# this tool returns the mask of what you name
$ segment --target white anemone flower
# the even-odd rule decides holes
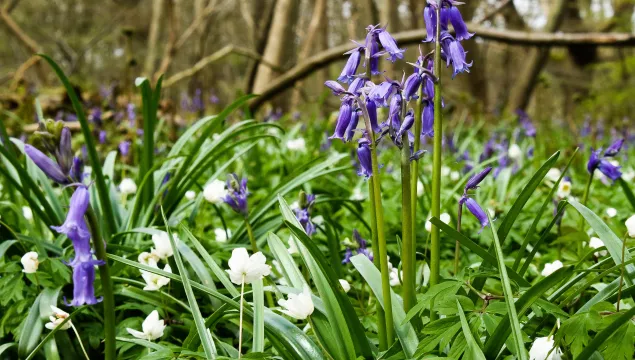
[[[227,194],[227,191],[225,187],[225,182],[217,179],[216,179],[204,186],[203,197],[209,202],[215,204],[222,203],[223,199]]]
[[[562,351],[558,348],[553,349],[554,347],[554,342],[553,338],[549,337],[540,337],[535,339],[530,349],[529,354],[530,360],[560,360],[562,357]]]
[[[546,263],[541,273],[542,276],[548,276],[555,272],[557,270],[563,267],[563,263],[559,260],[555,260],[554,262],[550,263]]]
[[[52,314],[49,318],[50,322],[45,324],[46,329],[52,330],[59,327],[60,330],[67,330],[72,326],[72,322],[70,320],[62,325],[61,324],[64,320],[70,316],[68,313],[52,305],[51,304]]]
[[[283,307],[282,313],[299,320],[304,320],[314,312],[314,305],[311,297],[311,293],[309,289],[304,289],[303,293],[297,294],[289,294],[287,300],[281,299],[278,301],[279,305]]]
[[[164,330],[166,327],[164,320],[160,320],[157,310],[153,310],[148,317],[142,322],[142,331],[140,331],[129,328],[126,329],[130,334],[137,338],[146,340],[151,341],[155,340],[163,336]]]
[[[133,179],[129,178],[123,178],[119,186],[119,191],[124,195],[133,194],[137,192],[137,186]]]
[[[237,285],[249,284],[256,280],[260,279],[265,276],[268,276],[271,272],[271,266],[266,264],[266,258],[260,251],[250,256],[246,248],[236,248],[232,250],[232,255],[228,262],[230,270],[226,270],[229,275],[232,282]]]
[[[33,273],[37,271],[39,265],[38,256],[37,252],[32,251],[24,254],[21,259],[21,262],[23,266],[24,267],[23,272],[28,274]]]
[[[169,257],[173,256],[173,250],[170,241],[169,236],[167,232],[162,232],[157,234],[152,235],[152,239],[154,246],[151,251],[151,253],[159,257],[160,259],[165,260]],[[176,244],[180,241],[180,240],[177,234],[173,233],[172,235]]]

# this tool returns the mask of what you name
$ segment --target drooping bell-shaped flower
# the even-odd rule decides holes
[[[358,143],[358,148],[357,153],[360,166],[358,173],[358,175],[363,176],[367,178],[371,177],[373,173],[372,169],[371,152],[369,147],[370,143],[368,139],[364,138],[361,138]]]
[[[614,156],[619,152],[621,145],[620,141],[618,141],[610,146],[603,158],[600,155],[602,151],[601,149],[595,150],[591,149],[591,155],[587,164],[587,169],[589,174],[593,174],[595,170],[599,170],[603,174],[609,178],[615,181],[620,178],[622,174],[620,170],[621,167],[612,163],[605,158],[607,152],[610,154],[609,157]]]
[[[437,24],[436,16],[436,12],[434,8],[429,4],[427,4],[424,9],[423,15],[426,28],[426,38],[423,42],[431,42],[435,41],[436,33],[436,22]]]
[[[65,234],[72,241],[75,252],[75,257],[70,263],[71,266],[92,259],[92,253],[90,247],[90,233],[85,221],[84,216],[89,204],[90,196],[87,188],[79,185],[71,197],[69,209],[65,222],[60,226],[52,226],[51,228],[61,234]]]
[[[619,139],[611,144],[605,151],[604,154],[605,157],[613,157],[619,153],[622,147],[625,140],[626,139]]]
[[[350,84],[347,91],[350,93],[357,95],[361,95],[361,90],[365,85],[367,78],[365,77],[355,77],[353,81]]]
[[[448,67],[451,63],[453,67],[453,78],[458,74],[464,72],[469,72],[469,69],[472,65],[472,63],[466,63],[466,53],[462,45],[447,32],[444,32],[442,36],[442,41],[441,43],[443,54],[445,57]]]
[[[356,74],[360,61],[362,54],[365,50],[365,48],[360,46],[349,51],[344,54],[350,54],[350,55],[339,77],[338,76],[338,81],[345,83],[351,83],[354,79],[354,75]]]
[[[359,117],[361,113],[361,110],[356,110],[352,112],[351,118],[345,134],[345,139],[344,139],[346,142],[351,141],[354,136],[356,130],[358,125]]]
[[[406,114],[400,128],[399,129],[396,136],[398,139],[412,127],[414,123],[414,113],[412,109],[410,109]]]
[[[69,128],[63,127],[61,132],[59,145],[56,151],[55,156],[59,165],[61,169],[64,174],[68,174],[72,166],[73,160],[73,156],[71,138],[71,132]]]
[[[234,174],[229,174],[227,182],[227,193],[223,199],[223,201],[229,205],[234,211],[240,214],[247,215],[248,213],[248,205],[247,198],[248,194],[247,183],[247,178],[245,177],[239,181],[238,177]]]
[[[389,32],[384,28],[377,31],[379,41],[383,47],[385,51],[389,54],[388,60],[394,63],[398,59],[403,59],[403,52],[405,52],[405,49],[400,49],[397,44],[395,40]]]
[[[337,82],[332,80],[328,80],[323,84],[331,90],[334,95],[339,96],[346,92],[346,90]]]
[[[45,154],[36,148],[28,144],[24,144],[24,150],[27,155],[50,179],[60,184],[64,185],[69,183],[69,180],[64,172],[60,166],[54,161]]]
[[[338,116],[334,133],[329,139],[340,139],[345,142],[346,131],[349,125],[353,111],[353,103],[352,99],[344,99],[341,104],[340,109]]]
[[[372,131],[376,133],[381,131],[381,129],[378,123],[377,118],[377,107],[374,101],[367,97],[365,101],[366,108],[368,112],[369,119],[372,130]]]
[[[295,214],[297,219],[300,223],[308,236],[313,235],[316,231],[315,226],[312,221],[311,217],[311,213],[313,205],[315,201],[315,195],[311,194],[306,194],[302,191],[300,195],[301,200],[298,208],[294,209]]]
[[[77,264],[73,266],[73,282],[74,286],[73,293],[73,299],[70,303],[71,306],[78,306],[95,304],[101,301],[101,298],[96,298],[94,294],[95,266],[103,265],[105,262],[91,259]]]
[[[427,136],[432,138],[434,135],[434,107],[433,102],[428,100],[424,100],[424,109],[422,113],[422,129],[421,136]]]
[[[417,71],[408,77],[405,82],[404,87],[404,92],[403,90],[405,101],[409,101],[413,99],[418,99],[418,92],[422,82],[423,78]]]
[[[465,197],[463,201],[467,208],[477,219],[481,225],[481,229],[485,227],[489,224],[489,222],[487,215],[477,202],[473,199],[469,197]]]
[[[478,186],[485,178],[491,171],[492,170],[491,166],[486,168],[473,176],[468,180],[464,189],[464,194],[467,194],[467,191],[476,189]]]
[[[400,94],[396,93],[391,99],[389,110],[389,124],[396,133],[401,125],[402,102],[402,98]]]
[[[369,91],[368,97],[375,102],[376,105],[380,107],[384,107],[388,106],[388,100],[395,90],[394,82],[390,81],[385,81],[380,84],[374,87]]]
[[[455,31],[456,37],[458,41],[468,40],[475,34],[469,33],[466,25],[459,10],[456,6],[450,6],[447,12],[447,16]]]

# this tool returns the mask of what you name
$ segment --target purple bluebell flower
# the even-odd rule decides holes
[[[437,22],[436,17],[436,10],[429,4],[427,4],[424,9],[424,20],[426,28],[426,38],[423,42],[435,42]]]
[[[79,183],[83,182],[84,174],[84,165],[83,160],[79,157],[74,157],[73,160],[73,164],[70,170],[70,175],[72,180]]]
[[[357,128],[360,114],[361,114],[361,110],[355,110],[354,112],[353,110],[351,117],[348,127],[347,127],[344,140],[347,142],[352,140],[355,134],[355,132]]]
[[[60,167],[62,171],[66,174],[68,174],[72,165],[73,154],[72,149],[72,141],[70,128],[64,127],[61,132],[60,141],[58,147],[55,152],[55,156]]]
[[[228,193],[222,200],[229,205],[234,211],[240,214],[247,215],[248,213],[248,204],[247,197],[249,194],[247,187],[247,179],[245,176],[240,182],[236,174],[229,174],[227,181],[227,189]]]
[[[369,91],[368,96],[370,99],[374,101],[377,106],[382,107],[388,107],[388,100],[395,90],[395,84],[391,81],[385,81],[380,84],[374,87]]]
[[[530,146],[527,151],[527,158],[532,159],[534,156],[534,147],[532,146]]]
[[[602,149],[595,150],[591,149],[591,155],[587,164],[587,169],[589,174],[593,174],[596,169],[609,178],[615,181],[620,178],[622,174],[620,170],[621,166],[616,166],[604,158],[607,156],[601,157],[600,156]],[[616,155],[620,151],[619,147],[614,147],[611,151],[612,156]],[[613,144],[614,145],[618,146],[619,145]]]
[[[83,186],[79,186],[71,196],[69,210],[65,222],[60,226],[51,226],[51,228],[61,234],[65,234],[73,243],[76,257],[69,263],[72,265],[85,261],[92,258],[92,254],[90,250],[90,233],[85,221],[84,216],[89,204],[90,196],[87,188]]]
[[[434,106],[432,102],[428,100],[424,100],[424,109],[422,113],[422,130],[421,135],[431,137],[431,139],[434,135]]]
[[[202,98],[202,90],[199,88],[197,88],[193,97],[192,101],[192,105],[193,111],[197,112],[201,112],[205,110],[205,107],[204,102]]]
[[[67,122],[76,122],[78,119],[76,114],[68,113],[67,115],[66,113],[65,120]]]
[[[411,108],[406,114],[404,117],[404,120],[399,129],[396,136],[398,140],[405,132],[407,132],[411,128],[414,123],[414,112]]]
[[[350,259],[352,258],[353,254],[353,253],[350,247],[347,247],[345,251],[344,257],[341,263],[344,264],[350,263]]]
[[[471,38],[474,34],[469,32],[460,12],[456,6],[450,6],[447,12],[448,17],[450,22],[455,30],[456,38],[459,41],[467,40]]]
[[[105,144],[107,140],[107,132],[104,130],[100,130],[98,135],[98,139],[100,144]]]
[[[611,144],[605,151],[604,153],[604,157],[613,157],[619,153],[624,143],[625,139],[619,139]]]
[[[338,76],[338,81],[345,83],[351,83],[354,79],[354,75],[356,74],[362,55],[366,48],[360,46],[349,51],[344,54],[350,54],[350,55],[339,77]]]
[[[468,72],[469,74],[469,69],[472,65],[472,63],[466,63],[466,53],[463,47],[460,42],[456,40],[448,32],[444,32],[442,36],[442,42],[441,42],[443,54],[445,57],[447,65],[448,67],[451,63],[453,67],[453,78],[458,74],[464,72]]]
[[[367,178],[371,177],[373,173],[372,168],[371,154],[369,146],[370,144],[369,140],[365,138],[361,138],[358,142],[358,148],[357,153],[360,166],[359,170],[358,175],[363,176]]]
[[[94,108],[92,108],[89,117],[89,119],[93,122],[98,125],[101,125],[102,121],[102,112],[100,108],[96,107]]]
[[[357,95],[361,95],[361,90],[365,85],[365,84],[368,79],[364,77],[355,77],[355,78],[351,83],[348,88],[347,92]]]
[[[118,148],[122,156],[128,156],[131,146],[131,142],[127,140],[120,142],[120,145],[119,143]]]
[[[104,263],[100,261],[91,259],[85,262],[78,263],[77,265],[73,266],[73,282],[74,286],[73,293],[73,299],[68,305],[77,307],[84,305],[92,305],[100,302],[102,298],[96,298],[94,292],[95,270],[94,266],[98,266]]]
[[[485,228],[489,223],[488,216],[480,206],[475,200],[469,197],[466,197],[461,199],[466,206],[469,211],[475,216],[481,225],[481,229]]]
[[[583,126],[580,132],[581,137],[585,137],[591,134],[592,129],[591,124],[591,119],[590,115],[586,115],[585,118]]]
[[[490,167],[486,168],[480,172],[474,175],[468,180],[464,189],[464,195],[466,195],[468,190],[473,190],[477,188],[478,188],[478,186],[485,178],[491,171],[493,169]]]
[[[418,99],[418,95],[417,93],[420,87],[423,80],[422,75],[417,72],[415,72],[406,79],[404,86],[404,97],[406,101],[410,101],[412,99]]]
[[[49,178],[56,182],[60,184],[68,184],[68,179],[66,175],[58,164],[46,155],[36,148],[29,144],[25,144],[24,150],[27,155]]]
[[[301,199],[300,204],[298,208],[294,210],[296,218],[300,223],[308,236],[312,236],[316,231],[315,225],[312,223],[311,216],[312,208],[314,204],[315,200],[315,195],[311,194],[306,194],[301,191]]]
[[[379,69],[379,45],[376,41],[372,41],[370,44],[370,53],[367,49],[366,53],[374,54],[371,57],[367,59],[369,64],[370,70],[372,75],[379,75],[382,73]],[[366,66],[365,63],[364,66]]]
[[[489,159],[493,156],[496,146],[496,141],[494,136],[492,136],[485,145],[483,149],[483,151],[479,157],[479,162],[484,162],[484,161]]]
[[[395,40],[387,30],[383,28],[377,31],[379,41],[383,47],[385,51],[389,54],[388,60],[394,63],[398,59],[403,59],[403,52],[405,52],[405,49],[400,49],[397,44]]]
[[[518,118],[520,124],[524,130],[526,136],[531,137],[535,137],[536,135],[536,129],[531,120],[528,114],[521,109],[517,109],[515,113],[519,116],[519,120]]]
[[[324,85],[330,89],[334,95],[339,96],[345,93],[346,91],[338,82],[331,80],[327,80]]]
[[[126,107],[127,116],[129,121],[130,121],[131,125],[135,123],[136,119],[136,116],[135,107],[134,103],[128,103]]]
[[[345,142],[346,130],[348,127],[352,117],[353,109],[352,99],[344,99],[341,104],[340,109],[338,116],[334,133],[330,138],[333,139],[340,139]]]
[[[209,101],[210,103],[215,105],[219,103],[220,101],[219,97],[213,92],[212,92],[209,98]]]
[[[391,99],[389,110],[389,126],[391,126],[394,132],[398,131],[400,127],[402,107],[402,98],[400,94],[396,93]]]
[[[377,116],[377,107],[375,102],[369,98],[367,97],[365,101],[365,104],[368,112],[370,124],[371,125],[372,131],[376,133],[381,131],[381,128],[378,123]]]

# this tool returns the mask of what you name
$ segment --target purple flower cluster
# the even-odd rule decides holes
[[[619,179],[622,174],[620,170],[621,167],[611,163],[607,158],[615,157],[620,151],[624,143],[624,139],[620,139],[611,144],[602,155],[602,149],[595,150],[591,149],[591,155],[587,164],[587,169],[589,174],[593,174],[596,169],[606,176],[614,181]]]
[[[353,255],[353,248],[355,248],[357,254],[362,254],[369,258],[369,260],[373,261],[373,255],[368,249],[368,244],[366,240],[362,238],[357,229],[353,229],[353,237],[356,243],[351,244],[346,248],[343,260],[342,259],[342,264],[346,264],[350,262],[350,259]]]
[[[71,140],[71,133],[69,129],[64,127],[61,132],[59,143],[56,147],[51,146],[48,150],[55,156],[55,161],[47,156],[47,155],[30,144],[25,144],[24,150],[27,155],[50,179],[60,184],[65,185],[74,182],[81,182],[83,178],[83,161],[73,155]]]
[[[65,222],[60,226],[51,226],[54,230],[61,234],[65,234],[72,242],[75,253],[75,257],[67,264],[73,268],[73,299],[69,305],[72,306],[80,306],[86,304],[90,305],[99,302],[94,293],[95,266],[99,266],[104,264],[104,262],[93,258],[93,253],[90,246],[90,234],[84,218],[84,215],[89,205],[90,196],[88,190],[85,186],[78,186],[70,200],[70,205]]]
[[[295,209],[294,210],[297,219],[300,223],[308,236],[312,236],[316,231],[315,225],[312,222],[311,218],[312,208],[314,204],[315,200],[315,195],[311,194],[306,194],[302,192],[300,196],[299,208]]]
[[[473,198],[469,197],[468,190],[475,190],[479,185],[492,170],[491,166],[487,168],[471,177],[467,182],[465,187],[464,192],[459,202],[460,206],[465,205],[470,212],[475,216],[481,225],[481,229],[485,227],[489,224],[488,216],[477,202]]]
[[[245,176],[241,181],[236,174],[229,174],[226,185],[227,189],[227,193],[223,199],[223,201],[227,204],[236,212],[245,216],[249,215],[248,214],[248,205],[247,198],[249,194],[247,187],[247,179]]]
[[[442,51],[441,57],[446,61],[446,66],[453,65],[453,77],[462,72],[468,72],[473,63],[466,63],[466,52],[461,44],[461,41],[470,39],[474,34],[469,32],[460,12],[456,6],[462,4],[454,0],[429,0],[424,10],[424,21],[426,25],[427,36],[425,42],[431,42],[436,41],[437,27],[437,15],[436,11],[440,6],[440,40]],[[455,31],[456,37],[452,36],[447,29],[450,23]]]

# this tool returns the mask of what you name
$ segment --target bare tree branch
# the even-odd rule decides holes
[[[557,33],[542,33],[508,30],[501,30],[490,28],[475,24],[468,24],[468,28],[482,38],[486,40],[522,46],[530,46],[553,47],[562,46],[569,47],[595,45],[612,47],[627,46],[635,46],[635,34],[621,33],[577,33],[573,34]],[[352,47],[347,43],[315,55],[298,64],[280,76],[267,87],[260,92],[258,97],[251,102],[250,107],[254,110],[280,92],[292,86],[296,82],[306,77],[315,71],[327,66],[336,61],[343,61],[347,58],[341,55]],[[419,44],[426,36],[425,30],[413,30],[393,34],[397,42],[401,45]]]

